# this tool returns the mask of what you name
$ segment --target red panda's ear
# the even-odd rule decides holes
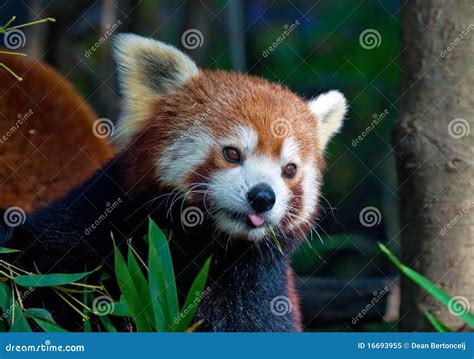
[[[118,68],[118,78],[121,91],[124,100],[122,116],[115,131],[120,145],[138,131],[151,113],[151,106],[156,99],[171,93],[177,89],[185,82],[199,73],[197,66],[188,56],[174,47],[152,39],[132,34],[119,34],[114,36],[113,55]]]
[[[326,147],[328,142],[341,128],[347,109],[347,102],[343,94],[338,91],[333,90],[326,93],[322,94],[308,102],[309,108],[316,116],[318,120],[318,136],[322,152]]]

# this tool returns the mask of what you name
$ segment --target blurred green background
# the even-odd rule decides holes
[[[398,58],[400,50],[398,1],[296,1],[208,1],[123,1],[32,1],[4,1],[0,6],[0,22],[5,23],[11,15],[16,14],[19,23],[45,17],[56,17],[57,23],[26,28],[28,53],[50,63],[73,82],[101,118],[116,120],[120,103],[110,50],[111,40],[107,32],[133,32],[165,41],[185,51],[203,67],[242,71],[284,84],[307,99],[330,89],[339,89],[347,96],[350,107],[343,131],[333,140],[327,151],[328,170],[325,177],[320,221],[309,242],[295,257],[294,267],[299,277],[298,285],[302,293],[303,309],[308,330],[392,330],[398,315],[391,313],[398,297],[396,273],[376,249],[375,242],[398,238],[397,187],[394,154],[391,144],[391,130],[397,117],[399,97],[399,73]],[[354,318],[388,282],[392,290],[363,319],[354,324]],[[364,226],[359,217],[362,209],[373,206],[381,213],[374,226]],[[202,37],[200,45],[193,49],[183,46],[182,35],[188,29],[198,30]],[[377,33],[376,46],[363,46],[360,37],[367,30]],[[361,141],[353,141],[370,126],[371,130]],[[375,125],[371,125],[377,116],[382,119]]]

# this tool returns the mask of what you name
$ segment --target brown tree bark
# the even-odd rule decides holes
[[[431,1],[411,0],[404,4],[401,14],[402,39],[401,44],[401,111],[394,138],[397,155],[400,193],[402,260],[408,265],[437,284],[453,296],[459,296],[466,306],[474,307],[474,112],[474,38],[473,3],[466,1],[436,0]],[[402,294],[400,331],[429,331],[433,329],[421,314],[426,308],[454,330],[459,330],[464,324],[448,310],[407,278],[403,278],[401,286]],[[453,311],[460,309],[454,306]]]

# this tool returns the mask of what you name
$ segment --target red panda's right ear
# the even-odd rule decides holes
[[[120,88],[124,100],[122,116],[118,123],[115,133],[118,144],[122,145],[142,127],[151,114],[151,106],[156,99],[164,96],[176,90],[185,82],[199,73],[197,66],[188,56],[174,47],[152,39],[132,34],[119,34],[114,37],[113,55],[118,68],[118,76]]]

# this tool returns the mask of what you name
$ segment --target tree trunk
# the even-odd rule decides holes
[[[402,41],[401,52],[401,115],[394,134],[395,148],[397,153],[400,199],[402,260],[408,265],[434,282],[465,305],[474,307],[474,166],[474,97],[472,92],[474,87],[474,27],[472,15],[474,8],[468,1],[435,0],[431,1],[413,0],[405,3],[401,15]],[[452,312],[463,310],[454,304],[449,311],[407,278],[403,278],[401,286],[402,294],[400,331],[429,331],[433,329],[423,317],[422,310],[428,310],[454,330],[459,330],[463,324]]]

